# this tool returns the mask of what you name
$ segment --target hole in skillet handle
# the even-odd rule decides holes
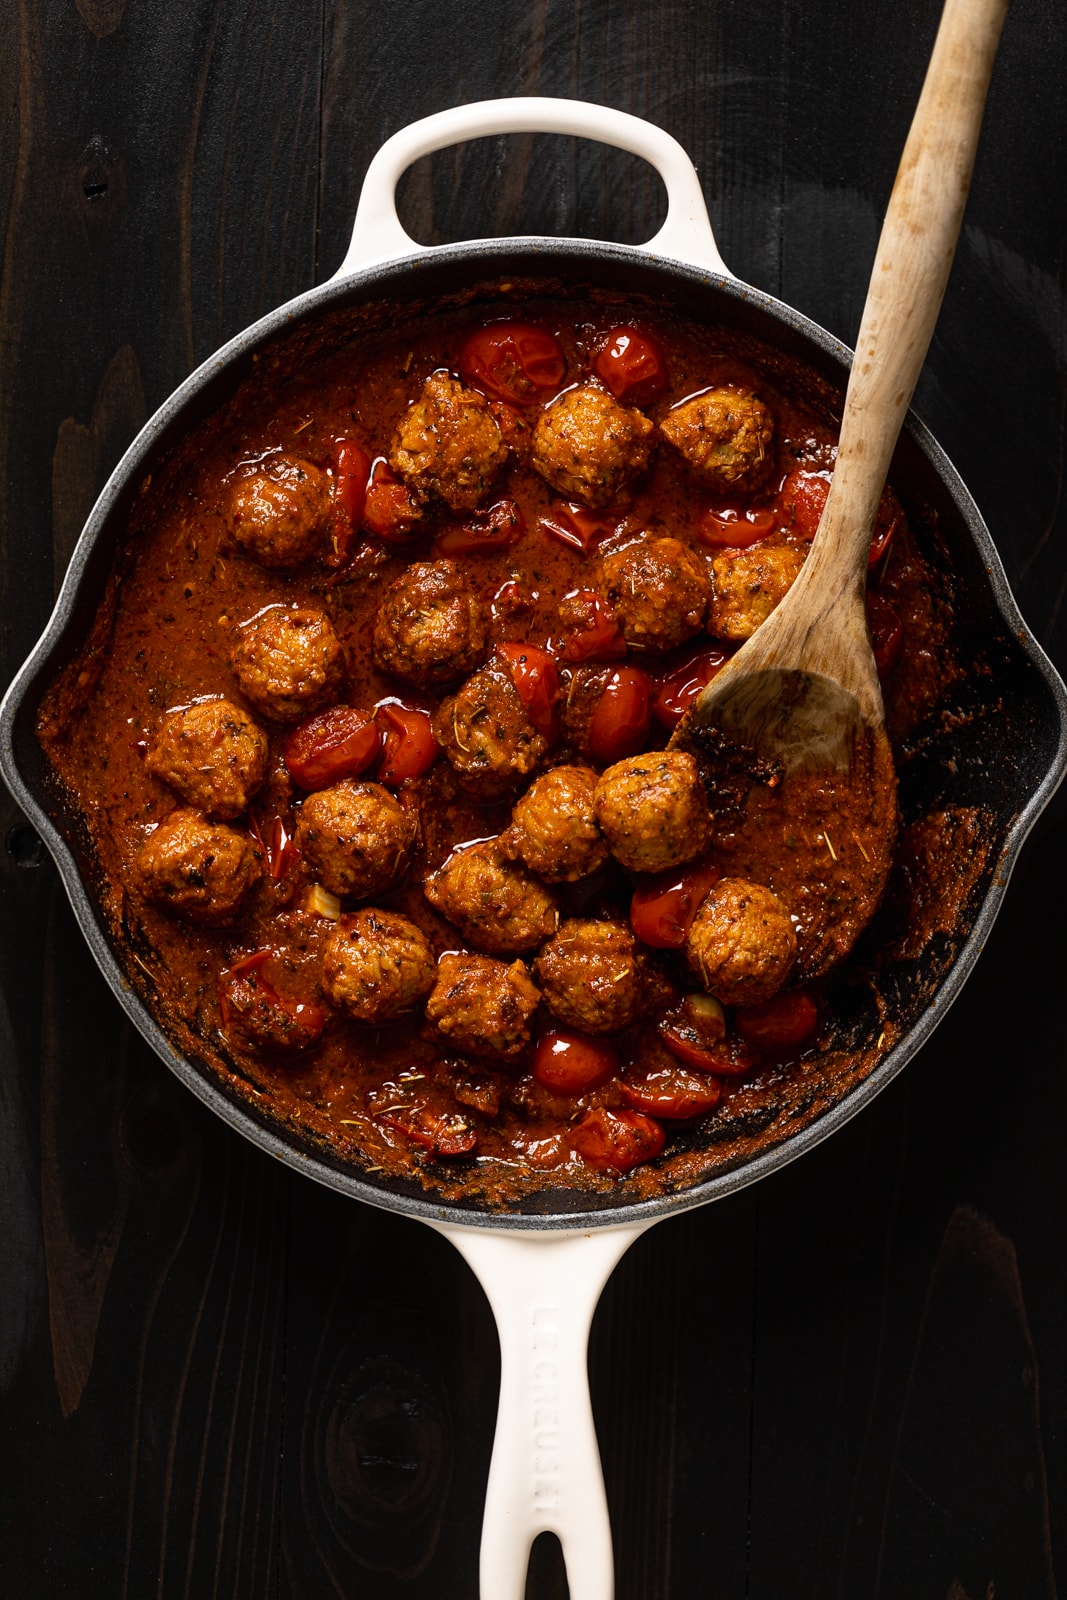
[[[413,239],[425,246],[518,235],[582,237],[639,247],[660,230],[667,216],[667,191],[658,171],[640,157],[610,145],[562,134],[506,134],[466,141],[417,160],[400,179],[395,200],[400,223]]]

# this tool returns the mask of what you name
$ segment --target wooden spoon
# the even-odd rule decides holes
[[[780,895],[797,919],[799,979],[814,977],[845,955],[879,903],[888,873],[896,830],[896,788],[880,687],[867,625],[864,594],[871,533],[890,462],[940,309],[964,209],[986,94],[1007,0],[947,0],[881,233],[847,389],[835,469],[822,520],[803,568],[787,595],[700,696],[672,740],[698,756],[712,789],[740,800],[740,817],[721,840],[731,873],[766,883]]]

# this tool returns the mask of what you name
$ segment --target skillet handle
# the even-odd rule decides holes
[[[667,131],[627,113],[577,100],[527,96],[476,102],[429,116],[401,129],[384,143],[370,163],[363,184],[348,251],[335,277],[341,278],[370,265],[429,249],[414,242],[400,224],[395,205],[395,190],[400,177],[414,161],[434,151],[468,140],[506,133],[547,132],[572,135],[616,146],[642,157],[657,169],[666,187],[669,208],[661,230],[641,249],[691,263],[723,276],[731,276],[718,251],[697,172],[683,147]]]
[[[614,1600],[614,1568],[610,1525],[588,1388],[587,1348],[590,1323],[603,1286],[626,1249],[651,1223],[599,1230],[585,1234],[550,1232],[514,1233],[441,1223],[430,1223],[458,1249],[482,1285],[495,1315],[501,1350],[500,1398],[483,1524],[480,1564],[480,1600],[523,1600],[530,1548],[540,1532],[555,1532],[563,1545],[571,1600]]]

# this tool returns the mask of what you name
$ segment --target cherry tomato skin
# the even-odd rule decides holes
[[[406,486],[381,457],[374,462],[366,494],[363,516],[363,527],[370,533],[387,543],[400,544],[407,543],[412,536],[419,513]]]
[[[735,1024],[742,1037],[756,1048],[772,1052],[780,1052],[796,1048],[812,1037],[818,1025],[819,1013],[815,1001],[804,991],[792,991],[778,995],[761,1005],[739,1008],[735,1015]]]
[[[587,1112],[571,1132],[571,1141],[576,1151],[588,1165],[599,1170],[608,1169],[625,1172],[661,1153],[666,1141],[664,1130],[657,1120],[637,1110],[613,1111],[603,1107],[596,1107]]]
[[[297,850],[286,823],[279,815],[269,820],[257,818],[252,812],[249,819],[249,831],[253,841],[261,851],[267,863],[269,877],[274,881],[282,880],[299,859]]]
[[[710,1113],[719,1103],[722,1093],[722,1084],[718,1078],[693,1072],[680,1065],[658,1067],[627,1078],[621,1085],[623,1095],[629,1105],[637,1111],[666,1120],[686,1121]]]
[[[636,667],[622,666],[613,672],[600,697],[589,723],[588,742],[590,752],[596,760],[608,765],[640,752],[644,748],[651,722],[651,685],[648,676]]]
[[[329,547],[324,557],[327,566],[342,567],[348,562],[363,522],[368,485],[371,473],[371,461],[369,455],[355,440],[342,438],[335,442],[333,466],[334,476],[334,503],[329,522]]]
[[[829,491],[830,473],[827,468],[812,472],[797,468],[787,476],[779,493],[779,503],[787,531],[807,540],[813,539],[818,527]]]
[[[722,876],[720,869],[709,862],[701,865],[679,871],[672,869],[652,877],[634,891],[631,902],[630,920],[633,933],[643,943],[662,949],[680,948],[685,942],[697,911],[711,888]]]
[[[561,542],[586,554],[594,550],[602,539],[616,533],[618,526],[618,518],[604,512],[599,512],[573,503],[555,502],[547,515],[541,516],[540,525],[543,531]]]
[[[764,539],[774,532],[778,525],[778,518],[773,511],[766,509],[756,509],[739,512],[733,511],[706,512],[698,524],[698,533],[704,543],[715,548],[747,548]]]
[[[377,773],[378,780],[384,784],[395,787],[424,776],[437,758],[438,746],[433,734],[432,719],[427,712],[392,701],[379,704],[374,713],[382,732],[382,760]]]
[[[663,392],[667,381],[666,365],[660,347],[652,337],[633,327],[620,326],[611,330],[597,352],[592,363],[593,370],[618,401],[637,406],[648,405]]]
[[[711,682],[728,659],[727,652],[714,647],[699,652],[659,680],[652,708],[654,716],[661,726],[671,731],[679,724],[685,713],[704,687]]]
[[[899,660],[903,642],[903,628],[901,620],[894,607],[876,591],[869,591],[866,597],[866,610],[876,668],[881,677],[886,677]]]
[[[549,738],[554,737],[556,730],[556,702],[559,690],[559,670],[556,662],[547,651],[525,643],[503,643],[497,645],[497,654],[504,660],[520,699],[534,727]]]
[[[381,1113],[377,1120],[399,1132],[412,1143],[439,1156],[461,1156],[471,1153],[477,1142],[476,1131],[467,1119],[458,1113],[449,1113],[428,1105],[417,1105]]]
[[[543,1035],[536,1046],[531,1075],[539,1085],[553,1093],[563,1095],[579,1095],[598,1087],[612,1077],[618,1068],[618,1060],[614,1050],[606,1043],[580,1034],[557,1030]]]
[[[440,554],[447,556],[479,553],[508,547],[517,541],[525,530],[525,519],[519,505],[513,499],[503,498],[484,509],[476,512],[462,523],[446,529],[437,537],[436,546]]]
[[[567,369],[562,349],[552,334],[531,324],[510,321],[490,324],[472,333],[464,343],[458,358],[459,373],[465,383],[497,399],[519,405],[540,403],[560,388]]]
[[[695,1030],[682,1030],[676,1026],[660,1025],[659,1037],[670,1052],[680,1061],[700,1072],[720,1076],[744,1076],[755,1068],[757,1061],[747,1041],[732,1037],[713,1044],[701,1040]]]
[[[345,778],[359,777],[373,762],[380,751],[380,732],[373,720],[355,708],[337,705],[306,720],[291,732],[284,746],[283,757],[288,773],[303,790],[310,792],[325,788]]]
[[[627,646],[615,615],[607,604],[595,590],[579,590],[576,597],[584,603],[589,620],[589,625],[568,635],[562,652],[564,660],[571,662],[618,659],[627,655]]]
[[[269,948],[256,951],[240,960],[219,976],[219,1010],[223,1028],[234,1032],[259,1049],[285,1055],[296,1054],[310,1048],[317,1043],[325,1027],[326,1015],[324,1008],[315,1000],[301,1000],[279,994],[262,969],[275,957],[275,952]]]

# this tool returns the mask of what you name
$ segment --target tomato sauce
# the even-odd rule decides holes
[[[736,1159],[747,1134],[773,1123],[791,1084],[806,1087],[778,1121],[790,1127],[833,1099],[850,1069],[826,1025],[846,969],[750,1011],[726,1007],[722,1042],[713,1007],[680,1013],[695,985],[679,953],[700,900],[726,874],[760,880],[761,860],[726,824],[702,860],[654,879],[611,862],[583,881],[555,886],[562,915],[631,922],[647,962],[645,1007],[637,1020],[597,1038],[563,1026],[540,1007],[528,1049],[507,1062],[451,1050],[419,1006],[378,1024],[353,1020],[322,991],[324,948],[338,918],[359,907],[317,884],[295,840],[307,793],[343,779],[383,785],[418,823],[407,872],[372,904],[417,923],[436,956],[467,948],[455,926],[428,902],[422,884],[460,845],[501,835],[521,788],[499,799],[470,793],[439,749],[432,718],[454,687],[403,685],[376,665],[371,636],[384,593],[412,562],[455,561],[491,619],[487,652],[506,667],[531,724],[549,744],[537,771],[573,761],[599,770],[637,752],[663,749],[686,707],[737,645],[706,630],[665,651],[628,647],[598,577],[602,558],[650,534],[677,539],[704,561],[769,547],[805,552],[834,441],[831,401],[822,383],[763,347],[646,307],[588,299],[479,304],[409,318],[402,334],[335,338],[312,360],[269,361],[220,414],[199,427],[143,485],[117,554],[111,606],[78,659],[57,680],[42,711],[40,734],[59,781],[76,800],[99,873],[99,893],[126,971],[172,1039],[238,1097],[313,1145],[383,1181],[406,1178],[445,1196],[506,1207],[545,1185],[651,1194]],[[236,916],[213,927],[170,915],[144,893],[134,864],[146,842],[181,802],[144,761],[165,712],[219,696],[245,707],[230,655],[249,621],[280,605],[324,609],[344,649],[344,684],[332,703],[296,725],[257,717],[268,739],[267,776],[232,828],[251,840],[262,874]],[[597,507],[570,500],[529,466],[527,436],[540,408],[561,391],[590,381],[657,424],[682,400],[715,384],[757,389],[775,415],[774,467],[754,493],[712,493],[658,437],[647,469]],[[949,673],[948,625],[903,508],[893,495],[880,524],[870,574],[891,734],[899,742],[933,705]],[[451,510],[437,498],[418,505],[387,459],[398,425],[431,373],[444,370],[497,404],[513,452],[473,509]],[[331,518],[314,555],[281,568],[265,565],[235,543],[231,499],[235,479],[283,454],[312,463],[332,482]],[[814,787],[794,882],[834,836]],[[775,825],[771,790],[748,797]]]

